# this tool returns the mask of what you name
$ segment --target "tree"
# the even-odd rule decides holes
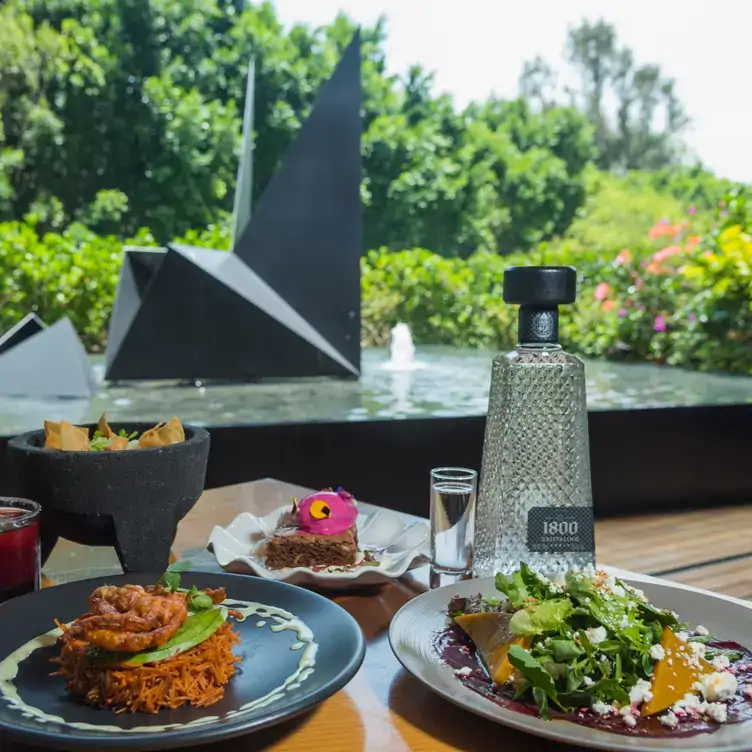
[[[81,221],[97,232],[129,237],[146,226],[160,243],[225,220],[232,204],[249,59],[255,60],[255,111],[254,198],[258,198],[283,158],[357,27],[343,14],[326,27],[282,26],[270,2],[250,4],[235,0],[0,0],[0,219],[28,217],[43,231]],[[583,172],[593,153],[592,130],[584,117],[571,109],[552,106],[543,73],[538,90],[544,103],[537,111],[522,102],[491,101],[459,112],[450,96],[433,93],[433,74],[414,65],[402,79],[386,73],[384,20],[362,29],[364,233],[367,247],[427,247],[444,255],[465,255],[478,248],[507,251],[525,247],[566,227],[584,198]]]
[[[569,31],[565,54],[567,60],[578,74],[580,83],[578,88],[568,91],[572,103],[587,116],[594,129],[598,150],[597,165],[606,169],[656,169],[678,163],[683,153],[681,136],[690,122],[676,93],[674,80],[665,76],[658,65],[636,63],[632,50],[619,45],[615,28],[601,19],[592,23],[586,20]],[[550,95],[555,77],[544,60],[538,58],[525,64],[520,80],[520,92],[531,97],[538,105],[549,106],[561,95]],[[614,107],[609,106],[610,101],[616,102]]]

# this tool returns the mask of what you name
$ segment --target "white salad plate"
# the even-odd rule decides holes
[[[277,509],[262,518],[247,512],[237,516],[226,528],[214,526],[207,545],[222,568],[230,572],[252,574],[265,578],[300,585],[314,585],[320,588],[340,589],[381,583],[403,576],[411,567],[423,563],[428,553],[429,525],[427,520],[418,520],[405,524],[404,516],[390,510],[359,504],[359,512],[356,524],[358,530],[359,562],[363,560],[363,552],[370,552],[375,561],[357,564],[350,568],[334,567],[318,570],[302,567],[275,570],[265,568],[264,543],[273,533],[282,514],[289,510],[289,505]]]
[[[749,752],[752,748],[752,721],[726,725],[714,732],[679,738],[633,737],[591,728],[564,720],[546,720],[502,707],[463,685],[455,675],[452,668],[444,663],[434,646],[435,635],[447,626],[446,607],[452,596],[499,595],[492,578],[467,581],[423,593],[406,604],[397,612],[390,625],[389,636],[391,647],[403,667],[431,690],[466,710],[517,730],[567,744],[617,752],[680,750],[688,752]],[[650,602],[661,608],[675,611],[681,620],[693,625],[703,625],[720,638],[734,641],[746,647],[752,646],[752,604],[646,576],[629,574],[625,577],[615,570],[611,570],[626,582],[643,590]],[[503,733],[498,737],[499,749],[504,748]]]

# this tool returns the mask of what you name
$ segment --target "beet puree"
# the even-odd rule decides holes
[[[471,674],[457,677],[462,684],[500,706],[528,715],[538,716],[538,706],[524,703],[514,699],[514,691],[508,686],[499,687],[494,686],[482,665],[474,645],[465,632],[456,626],[451,626],[436,635],[435,648],[445,662],[455,670],[467,668],[471,669]],[[630,736],[655,737],[685,737],[717,731],[722,725],[699,718],[683,717],[675,730],[660,724],[658,717],[637,717],[635,726],[627,726],[620,715],[601,716],[587,708],[567,714],[550,709],[551,718],[569,721],[593,728]],[[737,694],[728,705],[728,723],[736,723],[752,719],[752,701],[742,693],[744,686],[752,683],[752,652],[735,642],[709,642],[707,646],[740,652],[743,656],[731,664],[740,686]]]

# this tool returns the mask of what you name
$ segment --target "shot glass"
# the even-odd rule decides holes
[[[10,599],[39,589],[41,585],[41,554],[39,528],[40,505],[33,501],[25,499],[0,497],[0,603]]]
[[[431,559],[430,576],[430,587],[433,588],[470,578],[472,574],[476,495],[477,491],[477,473],[473,469],[449,467],[442,467],[431,471],[430,480]]]

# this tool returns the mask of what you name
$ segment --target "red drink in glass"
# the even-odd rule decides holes
[[[0,603],[20,595],[38,590],[41,583],[41,558],[39,528],[39,515],[41,508],[37,503],[30,500],[0,497]]]

